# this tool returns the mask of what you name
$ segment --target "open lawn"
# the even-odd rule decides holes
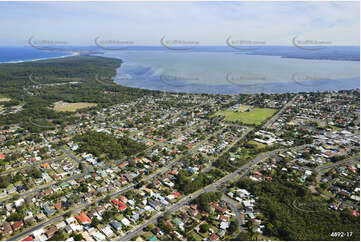
[[[256,149],[261,149],[265,147],[266,147],[266,145],[255,141],[253,140],[252,140],[247,143],[249,144],[257,146],[256,147]]]
[[[82,109],[96,106],[98,104],[92,103],[81,102],[79,103],[73,103],[61,102],[62,101],[54,103],[54,110],[60,112],[74,112],[80,109]]]
[[[248,112],[237,112],[228,110],[222,111],[217,112],[216,115],[223,115],[227,121],[240,121],[246,124],[252,124],[259,125],[265,120],[270,117],[277,111],[276,109],[262,108],[254,108],[254,109]]]
[[[153,236],[153,233],[148,231],[146,233],[145,231],[142,235],[142,237],[146,239],[146,240],[150,240],[148,239]]]
[[[279,239],[273,236],[267,236],[260,234],[256,234],[252,236],[252,240],[254,240],[261,241],[259,240],[266,241],[275,241],[279,240]]]
[[[202,237],[197,233],[194,231],[193,230],[190,234],[191,237],[192,235],[192,239],[193,238],[197,241],[202,241],[203,239],[203,237]]]

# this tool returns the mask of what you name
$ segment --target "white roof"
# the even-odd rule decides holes
[[[17,207],[21,206],[24,201],[24,199],[22,198],[19,199],[15,201],[15,206]]]
[[[98,231],[97,231],[93,234],[92,235],[94,238],[95,239],[98,241],[104,241],[105,240],[105,236],[101,233]]]
[[[121,221],[124,225],[129,226],[130,225],[130,221],[126,218],[123,218]]]
[[[58,223],[57,222],[56,226],[58,229],[63,228],[67,225],[64,223],[66,222],[62,221]]]
[[[228,228],[229,227],[229,223],[227,222],[221,222],[220,227],[220,228],[224,230]]]
[[[83,226],[75,224],[71,224],[69,225],[72,230],[75,231],[82,231],[83,230]]]
[[[148,205],[144,207],[144,210],[149,211],[153,211],[154,209]]]
[[[39,230],[35,230],[33,233],[34,237],[37,237],[44,233],[44,230],[42,229],[37,229]]]
[[[113,233],[113,232],[110,227],[109,225],[105,227],[102,229],[102,232],[108,237],[112,235]]]
[[[243,200],[243,205],[246,207],[250,207],[254,206],[252,205],[250,200],[245,200],[244,202]]]
[[[66,219],[67,224],[70,224],[75,222],[76,221],[74,217],[68,217],[70,218]]]

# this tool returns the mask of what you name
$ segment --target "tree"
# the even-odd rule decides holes
[[[65,234],[63,230],[60,230],[58,231],[52,236],[50,240],[53,241],[65,241],[66,237],[65,239]]]
[[[10,176],[0,176],[0,188],[5,188],[9,186],[10,184]]]
[[[35,168],[31,168],[28,172],[29,176],[33,177],[34,178],[40,178],[42,177],[42,173],[39,169]]]
[[[95,217],[94,217],[91,222],[91,226],[93,227],[97,227],[100,223],[100,221]]]
[[[164,218],[167,220],[171,219],[171,213],[168,211],[164,213]]]
[[[200,227],[200,232],[202,233],[206,233],[209,229],[210,227],[208,223],[203,223]]]
[[[72,233],[72,237],[73,237],[75,241],[82,241],[84,239],[82,235],[78,233]]]
[[[154,224],[150,224],[146,227],[147,231],[153,231],[151,230],[155,229],[155,225]]]
[[[110,195],[106,195],[105,199],[104,197],[104,202],[108,203],[108,201],[109,203],[111,199]]]
[[[230,225],[229,232],[232,234],[237,231],[239,227],[239,223],[238,220],[234,220],[232,221],[231,221]]]
[[[16,212],[12,213],[8,216],[6,220],[9,222],[12,221],[19,221],[23,219],[24,217],[24,215],[20,213]]]
[[[210,210],[210,203],[219,200],[222,194],[221,194],[218,192],[210,192],[208,193],[203,193],[194,200],[197,205],[198,205],[201,210],[208,211]]]
[[[251,240],[251,236],[248,231],[244,231],[242,232],[237,236],[236,240],[239,241],[247,241]]]

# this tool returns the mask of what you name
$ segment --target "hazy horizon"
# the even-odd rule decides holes
[[[197,41],[199,46],[219,46],[225,44],[225,40],[231,36],[233,40],[263,42],[269,46],[292,46],[292,39],[297,36],[298,40],[323,41],[335,46],[360,46],[360,2],[0,2],[2,13],[0,17],[0,46],[19,45],[28,45],[30,37],[39,40],[67,42],[67,46],[88,46],[94,44],[94,39],[98,37],[103,40],[128,41],[137,46],[158,46],[161,38],[165,37],[167,40],[190,41]]]

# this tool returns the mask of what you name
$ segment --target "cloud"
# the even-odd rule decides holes
[[[30,36],[51,40],[65,40],[72,44],[93,45],[95,36],[104,36],[102,38],[133,41],[137,44],[144,44],[159,45],[159,39],[165,35],[175,39],[199,41],[203,45],[223,45],[227,36],[231,35],[238,39],[249,40],[262,40],[271,45],[290,45],[292,37],[296,35],[301,35],[308,39],[331,41],[334,45],[359,45],[360,25],[359,2],[214,2],[72,2],[0,2],[2,13],[0,17],[0,44],[25,44]]]

